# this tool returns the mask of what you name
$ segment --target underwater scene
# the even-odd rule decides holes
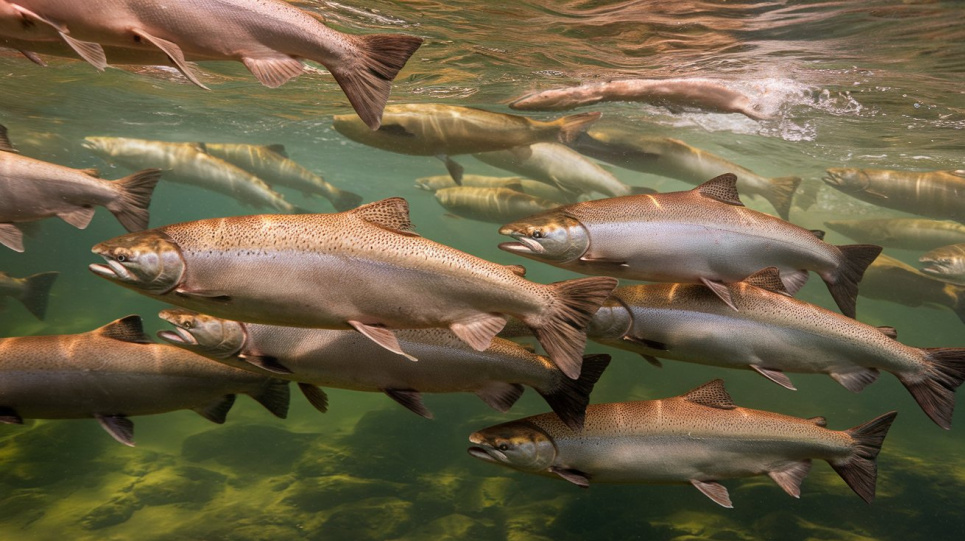
[[[965,421],[952,415],[965,374],[965,6],[942,1],[406,1],[0,0],[0,349],[0,539],[154,540],[691,539],[901,540],[958,538],[965,529]]]

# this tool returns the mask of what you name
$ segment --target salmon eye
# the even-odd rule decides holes
[[[500,444],[499,444],[497,448],[501,451],[507,451],[510,447],[508,444],[504,443]]]
[[[190,329],[194,327],[193,322],[189,321],[185,321],[183,324],[183,327],[187,329]]]
[[[116,261],[124,263],[127,259],[127,257],[121,254],[120,254],[116,256]]]
[[[534,230],[532,234],[532,237],[537,239],[542,238],[543,238],[543,234],[541,230],[537,229],[538,230]]]

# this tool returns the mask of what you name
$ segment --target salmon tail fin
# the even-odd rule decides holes
[[[814,182],[805,182],[803,185],[798,187],[798,192],[794,200],[794,205],[799,208],[806,211],[815,204],[817,203],[820,190],[824,183]]]
[[[352,35],[351,37],[358,49],[355,61],[343,66],[328,68],[346,95],[358,115],[372,130],[380,128],[382,113],[388,99],[392,81],[410,57],[421,45],[423,41],[420,37],[395,34]]]
[[[619,282],[613,277],[592,277],[554,283],[550,285],[554,290],[556,298],[544,311],[536,324],[526,323],[533,329],[534,333],[552,361],[572,380],[579,377],[586,340],[585,328],[592,317]]]
[[[47,272],[33,275],[26,278],[26,286],[23,292],[19,298],[20,302],[39,320],[44,320],[48,302],[49,291],[59,274],[58,272]]]
[[[923,371],[912,374],[895,374],[912,395],[926,414],[938,425],[945,429],[950,429],[955,403],[955,391],[965,380],[965,348],[923,348],[927,359]]]
[[[290,396],[289,381],[275,378],[268,378],[261,388],[256,392],[249,393],[251,397],[263,406],[270,412],[277,417],[283,419],[287,418],[290,401]]]
[[[148,209],[154,189],[160,179],[161,169],[146,169],[115,181],[121,197],[119,197],[107,205],[108,210],[113,213],[124,228],[131,232],[140,231],[147,229],[149,220],[149,213]]]
[[[777,211],[779,216],[785,220],[789,220],[789,216],[793,198],[798,187],[802,181],[801,177],[790,176],[788,177],[777,177],[769,179],[770,189],[763,196]]]
[[[557,387],[551,390],[537,390],[560,419],[574,431],[581,431],[584,425],[585,413],[592,390],[611,360],[611,356],[607,354],[592,354],[583,356],[580,378],[574,380],[564,377],[559,377]]]
[[[830,463],[832,467],[852,489],[857,494],[868,503],[872,502],[875,495],[877,472],[876,458],[880,451],[883,442],[898,412],[893,411],[882,415],[868,422],[845,431],[853,440],[853,453],[844,460]]]
[[[856,314],[856,302],[858,291],[858,285],[866,269],[878,256],[882,250],[882,246],[872,245],[846,245],[838,247],[843,256],[843,261],[830,279],[823,277],[831,294],[842,313],[849,317],[854,318]]]
[[[560,128],[559,138],[562,143],[571,143],[575,141],[577,137],[593,123],[597,121],[601,116],[601,112],[588,112],[568,116],[557,119],[554,123],[558,124]]]
[[[333,206],[338,212],[342,212],[356,208],[362,203],[363,199],[360,195],[350,192],[342,190],[337,190],[329,199]]]

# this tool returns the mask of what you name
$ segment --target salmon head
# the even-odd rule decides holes
[[[539,214],[500,227],[499,233],[513,238],[517,241],[499,244],[499,249],[533,259],[561,263],[571,262],[583,256],[590,247],[590,236],[584,225],[578,220],[558,210],[554,210]]]
[[[234,356],[242,350],[247,340],[247,333],[242,323],[224,319],[184,309],[166,309],[159,312],[159,317],[175,327],[173,331],[165,330],[158,332],[158,337],[171,344],[207,357],[217,359],[224,359]]]
[[[941,280],[948,278],[957,278],[965,275],[965,253],[961,252],[961,245],[952,245],[935,249],[926,253],[919,258],[919,262],[922,264],[921,271],[925,274]]]
[[[155,230],[127,234],[98,244],[92,248],[92,252],[104,258],[107,264],[92,264],[88,267],[93,273],[124,286],[151,294],[162,295],[175,289],[183,279],[187,267],[179,246],[165,234]]]
[[[870,179],[863,170],[856,168],[830,168],[826,170],[827,176],[823,177],[824,182],[829,185],[844,192],[860,192],[869,189]]]
[[[473,433],[469,439],[474,445],[468,449],[470,455],[488,462],[498,464],[522,471],[533,472],[545,471],[552,466],[557,455],[557,450],[551,436],[535,425],[526,421],[514,421],[492,427]]]

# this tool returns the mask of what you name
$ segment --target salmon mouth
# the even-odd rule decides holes
[[[186,330],[176,326],[174,330],[162,330],[157,333],[158,338],[175,345],[198,345],[198,342],[192,334]]]
[[[517,242],[506,242],[498,244],[498,248],[511,253],[526,254],[540,254],[545,252],[545,248],[537,242],[526,237],[520,237]]]
[[[136,281],[134,277],[123,265],[116,261],[107,259],[106,264],[90,264],[88,268],[92,272],[97,275],[110,280],[131,282]]]
[[[477,446],[472,446],[467,449],[468,454],[476,458],[489,462],[497,463],[501,461],[491,453],[499,452],[494,450],[489,450],[485,448]]]

